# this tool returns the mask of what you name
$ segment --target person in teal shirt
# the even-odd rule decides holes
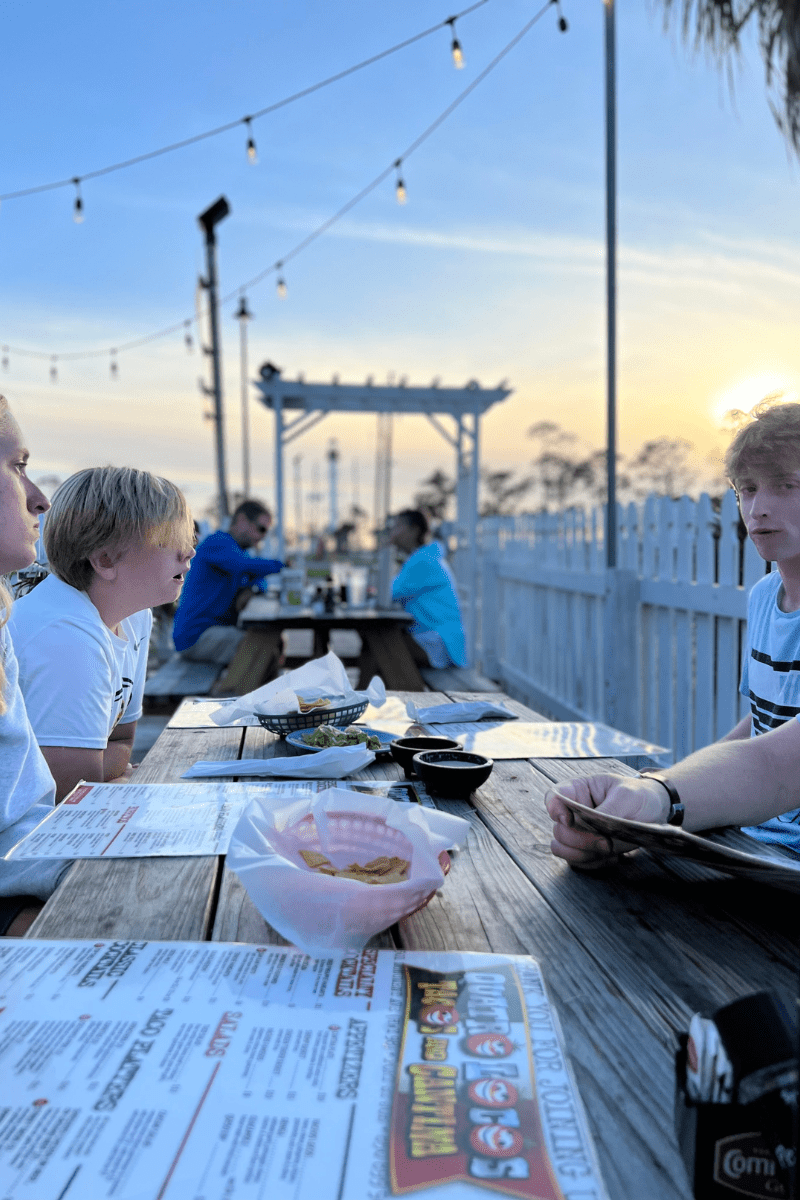
[[[389,539],[391,543],[408,556],[392,585],[392,599],[400,604],[415,619],[408,632],[416,644],[424,653],[430,666],[436,668],[467,666],[465,638],[454,578],[445,559],[441,543],[428,540],[429,528],[426,517],[419,510],[404,510],[397,515]],[[414,656],[425,666],[420,656]]]

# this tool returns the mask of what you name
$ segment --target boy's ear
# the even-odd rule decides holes
[[[120,556],[111,552],[107,549],[102,549],[90,555],[88,560],[93,569],[98,576],[107,582],[112,582],[116,579],[117,573],[117,567]]]

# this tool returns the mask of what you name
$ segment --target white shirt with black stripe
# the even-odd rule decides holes
[[[89,596],[51,574],[30,593],[14,602],[9,627],[19,665],[19,682],[30,722],[39,745],[105,749],[114,726],[137,721],[141,715],[152,615],[147,609],[121,621],[117,635],[104,624]]]
[[[746,651],[743,657],[740,692],[750,700],[753,736],[768,732],[789,720],[800,718],[800,610],[786,613],[779,606],[784,593],[779,571],[774,570],[757,582],[751,590],[748,606],[748,631]],[[800,853],[800,807],[785,813],[758,826],[745,828],[744,832],[762,841],[782,844]]]

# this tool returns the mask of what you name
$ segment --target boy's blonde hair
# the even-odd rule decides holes
[[[56,490],[44,526],[44,544],[51,569],[60,579],[81,591],[87,591],[95,575],[89,557],[102,550],[118,554],[137,542],[191,549],[193,542],[193,524],[182,492],[168,480],[134,468],[97,467],[83,470],[70,477]]]
[[[770,475],[800,471],[800,403],[782,401],[776,396],[770,396],[756,406],[738,431],[726,453],[724,462],[726,475],[734,486],[747,475],[754,472]]]

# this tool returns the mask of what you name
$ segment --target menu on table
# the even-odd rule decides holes
[[[607,1200],[559,1030],[537,963],[527,957],[366,950],[313,959],[292,948],[244,944],[46,941],[0,942],[0,1198],[9,1200],[373,1200],[409,1193],[445,1200],[463,1200],[488,1194],[557,1200]]]
[[[338,785],[338,781],[317,781],[311,780],[255,784],[214,782],[174,784],[110,784],[82,783],[3,857],[7,860],[38,858],[111,858],[219,855],[227,852],[232,833],[246,805],[255,798],[282,803],[291,798],[300,798]],[[373,782],[347,785],[353,790],[366,791],[404,800],[417,800],[412,785]]]

